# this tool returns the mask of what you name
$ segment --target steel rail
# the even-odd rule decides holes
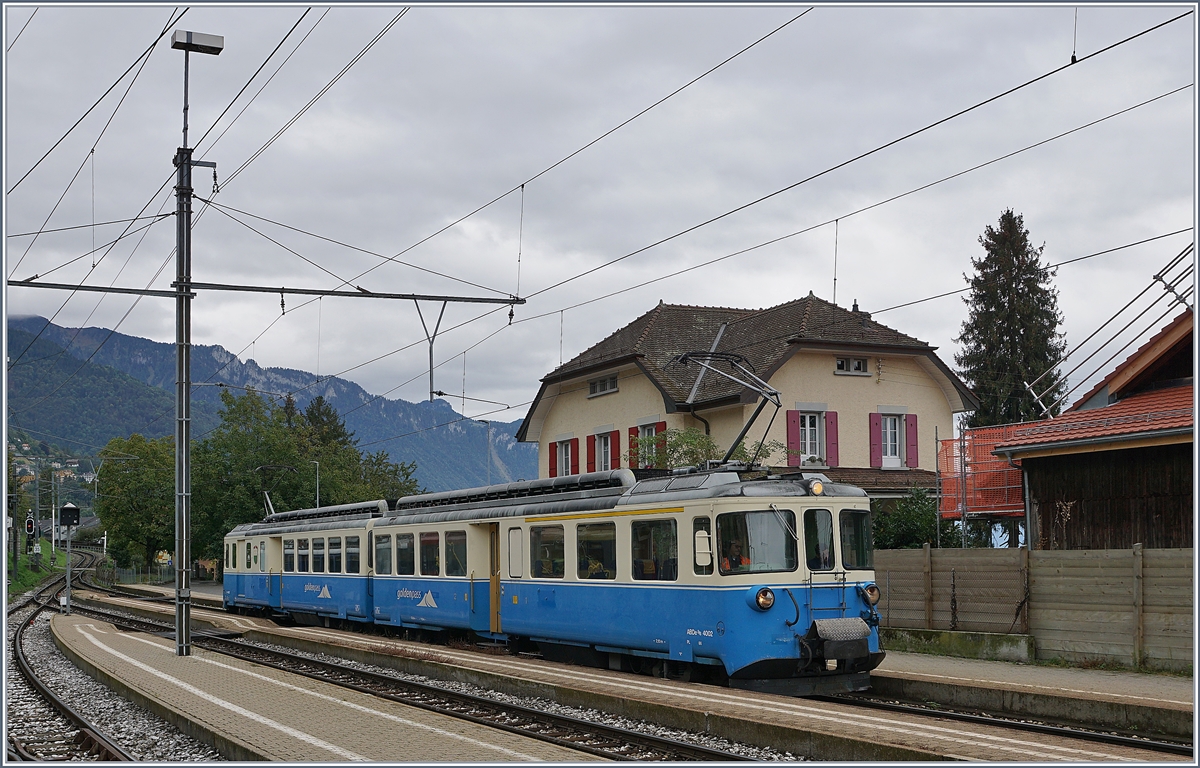
[[[741,761],[752,759],[740,755],[534,709],[364,670],[337,663],[316,660],[302,655],[268,649],[243,641],[197,631],[193,636],[193,645],[214,652],[371,695],[572,749],[618,760]],[[90,607],[73,609],[126,628],[162,635],[173,633],[173,626],[140,618],[131,619],[115,613]]]
[[[852,696],[819,696],[810,698],[827,702],[908,714],[937,717],[951,720],[1076,739],[1097,743],[1131,747],[1166,753],[1190,756],[1194,754],[1193,744],[1178,742],[1160,741],[1087,729],[1081,726],[1065,726],[1011,719],[1012,715],[1006,714],[989,715],[945,710],[912,704],[896,703]]]
[[[78,730],[73,740],[81,752],[95,756],[97,760],[131,762],[135,759],[106,734],[77,712],[65,701],[56,694],[39,678],[25,655],[23,648],[23,636],[25,631],[48,605],[38,598],[58,584],[59,577],[44,584],[34,595],[32,599],[36,607],[21,623],[16,630],[12,649],[19,670],[28,683],[50,706],[71,723]],[[18,738],[9,737],[14,749],[22,759],[38,759],[30,750],[31,745],[22,743]],[[95,562],[96,553],[79,553],[78,562],[82,568]],[[65,581],[65,573],[61,578]]]

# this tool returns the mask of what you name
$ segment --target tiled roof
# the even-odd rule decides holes
[[[1160,340],[1174,332],[1177,328],[1186,325],[1190,328],[1193,321],[1193,312],[1189,309],[1185,309],[1166,326],[1149,339],[1104,378],[1095,384],[1093,388],[1081,397],[1067,410],[1072,411],[1077,410],[1112,381],[1122,374],[1127,368],[1139,361],[1141,357],[1156,346]]]
[[[874,468],[846,467],[834,467],[819,469],[787,468],[778,470],[783,474],[794,472],[816,472],[826,475],[831,481],[856,486],[873,495],[883,492],[894,493],[906,493],[913,487],[929,490],[936,489],[937,473],[928,470],[912,469],[895,470]]]
[[[837,343],[911,348],[917,354],[933,350],[928,344],[870,319],[869,313],[848,310],[811,295],[763,310],[661,304],[553,371],[543,381],[560,380],[603,364],[635,356],[676,402],[686,401],[701,369],[697,366],[671,363],[674,358],[685,351],[709,351],[723,323],[727,325],[716,351],[744,355],[751,369],[764,378],[788,357],[790,342]],[[709,402],[741,393],[742,387],[720,376],[706,373],[695,401]]]
[[[1081,411],[1072,411],[1056,418],[1031,423],[1013,430],[1009,439],[995,448],[1002,452],[1005,448],[1024,447],[1126,436],[1133,437],[1143,433],[1193,427],[1193,385],[1187,385],[1150,390],[1129,397],[1106,407]]]

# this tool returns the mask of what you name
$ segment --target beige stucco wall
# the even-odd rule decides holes
[[[794,410],[796,402],[825,403],[828,410],[839,413],[839,462],[840,466],[869,467],[868,413],[879,412],[879,406],[902,406],[918,416],[919,468],[935,471],[935,425],[940,438],[952,437],[952,408],[940,387],[912,357],[884,356],[881,370],[876,356],[868,357],[869,376],[834,374],[837,354],[826,352],[798,352],[773,375],[769,383],[782,393],[783,409],[776,415],[767,439],[786,444],[786,410]],[[588,379],[566,383],[549,407],[539,440],[539,477],[549,476],[548,444],[571,437],[580,439],[580,471],[586,471],[586,436],[609,424],[621,433],[621,466],[627,466],[628,428],[650,421],[666,421],[668,428],[705,427],[689,413],[668,413],[661,392],[634,365],[618,369],[618,392],[588,398]],[[713,439],[724,448],[730,444],[754,410],[755,403],[699,412],[709,422]],[[769,404],[747,435],[750,443],[761,440],[773,409]],[[772,464],[786,464],[784,455],[771,456]]]
[[[596,374],[585,379],[563,384],[560,392],[551,405],[542,429],[539,441],[539,477],[549,477],[549,462],[547,445],[562,439],[579,438],[580,472],[586,471],[586,436],[598,433],[597,427],[610,425],[621,433],[620,446],[621,466],[627,466],[628,428],[650,421],[666,421],[668,428],[684,428],[683,413],[667,414],[663,398],[657,387],[634,365],[615,370],[619,377],[617,392],[589,397],[589,380],[613,374],[612,370]]]
[[[778,370],[768,383],[783,393],[783,410],[794,410],[796,402],[827,403],[827,410],[839,413],[839,462],[841,466],[868,467],[870,463],[868,414],[879,412],[879,406],[904,406],[908,413],[918,415],[918,450],[919,468],[936,471],[935,425],[940,438],[952,437],[953,423],[951,408],[943,391],[913,357],[885,356],[880,369],[878,356],[868,356],[868,375],[841,375],[834,372],[838,354],[823,352],[799,352]],[[782,411],[776,418],[768,438],[786,444],[786,420]],[[756,424],[749,434],[755,440],[759,440],[765,425]],[[747,419],[752,411],[752,405],[744,408]],[[766,410],[760,420],[769,417]]]

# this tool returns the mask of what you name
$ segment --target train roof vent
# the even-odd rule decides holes
[[[332,517],[341,517],[354,514],[370,513],[371,517],[382,517],[388,510],[388,503],[382,499],[373,501],[280,512],[268,515],[261,522],[268,523],[277,523],[292,522]]]
[[[626,468],[615,470],[508,483],[482,487],[416,495],[387,501],[391,510],[425,509],[476,502],[486,502],[491,501],[516,503],[520,499],[566,493],[607,489],[624,489],[634,485],[636,481],[632,472]]]

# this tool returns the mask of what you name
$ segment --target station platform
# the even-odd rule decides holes
[[[886,658],[872,674],[872,694],[908,700],[931,701],[950,707],[1008,713],[1101,727],[1190,738],[1193,734],[1195,679],[1175,675],[1048,666],[888,651]]]
[[[72,661],[98,679],[235,760],[277,760],[290,762],[377,761],[392,763],[534,761],[568,762],[595,761],[595,756],[401,704],[326,683],[196,649],[187,657],[175,656],[174,640],[144,633],[118,632],[112,625],[79,615],[54,615],[50,624],[56,643]]]
[[[268,620],[196,608],[192,617],[197,624],[242,633],[245,638],[311,652],[324,653],[436,679],[465,682],[512,695],[539,697],[569,706],[592,707],[632,718],[786,751],[815,760],[872,761],[960,759],[1029,762],[1136,760],[1165,762],[1185,759],[1130,747],[1093,744],[1070,738],[1017,733],[989,725],[963,724],[902,714],[867,711],[841,704],[701,685],[511,656],[501,651],[422,644],[372,634],[305,626],[282,626]],[[93,601],[163,618],[171,606],[117,597],[80,594],[79,601]],[[903,659],[897,659],[887,675],[898,676]],[[910,664],[935,663],[943,657],[913,660]],[[951,676],[944,670],[924,673]]]

